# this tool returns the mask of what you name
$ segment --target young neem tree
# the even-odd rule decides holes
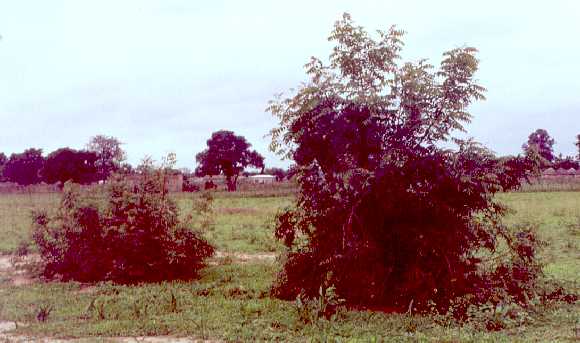
[[[196,169],[196,174],[202,176],[224,174],[226,178],[228,191],[235,191],[237,187],[237,180],[240,173],[249,166],[261,169],[264,169],[264,159],[258,152],[250,150],[251,144],[249,144],[243,136],[237,136],[231,131],[222,130],[213,133],[211,137],[207,142],[208,148],[196,155],[196,159],[198,166]]]
[[[305,67],[310,80],[288,98],[279,97],[270,103],[269,109],[281,122],[272,132],[271,149],[295,161],[300,191],[295,208],[279,215],[276,234],[289,248],[286,262],[272,290],[276,297],[292,299],[302,292],[315,297],[322,285],[334,284],[339,295],[351,304],[406,309],[411,302],[418,308],[425,308],[430,299],[445,309],[452,299],[467,295],[473,296],[471,302],[485,302],[494,289],[507,289],[509,293],[522,299],[539,269],[533,261],[535,242],[533,234],[527,231],[517,234],[500,223],[505,209],[492,197],[495,192],[515,188],[534,164],[524,158],[496,159],[492,153],[477,143],[452,138],[453,131],[461,131],[471,117],[467,108],[472,101],[484,99],[484,88],[473,79],[478,66],[475,48],[464,47],[445,52],[440,67],[436,68],[425,61],[399,63],[403,32],[394,28],[379,32],[376,40],[360,26],[356,26],[347,13],[336,24],[329,38],[335,45],[327,64],[314,57]],[[506,254],[512,258],[504,264],[481,258],[497,251],[500,242],[506,243]],[[443,149],[440,142],[452,141],[458,146],[456,150]],[[306,237],[306,242],[294,238],[300,235]],[[513,276],[514,268],[521,273]]]

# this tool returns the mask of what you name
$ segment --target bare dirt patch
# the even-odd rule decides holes
[[[13,255],[0,255],[0,282],[8,282],[15,286],[26,285],[33,283],[37,281],[30,273],[29,266],[40,261],[40,257],[36,255],[19,256]]]

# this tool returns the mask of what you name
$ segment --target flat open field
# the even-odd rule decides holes
[[[22,335],[49,338],[74,338],[107,337],[163,336],[166,342],[187,336],[197,339],[232,341],[276,340],[283,341],[317,341],[358,339],[365,341],[578,341],[580,332],[580,305],[574,304],[549,308],[530,319],[529,325],[498,332],[477,331],[468,326],[446,325],[430,317],[355,311],[344,312],[341,318],[333,321],[321,320],[315,324],[303,324],[299,321],[295,303],[270,298],[267,292],[279,266],[274,257],[283,247],[273,239],[273,217],[278,210],[292,203],[292,197],[242,197],[218,195],[214,203],[215,223],[203,233],[217,248],[219,252],[197,281],[123,286],[108,283],[92,284],[44,282],[20,273],[10,265],[8,256],[0,257],[0,322],[11,328],[18,322],[17,328],[4,336],[0,335],[0,341]],[[538,224],[542,238],[549,243],[542,254],[546,262],[544,270],[549,276],[565,281],[577,290],[580,279],[580,192],[502,193],[499,198],[515,210],[507,219],[508,224],[527,223]],[[14,252],[21,240],[29,237],[30,211],[39,208],[54,208],[60,199],[58,194],[5,194],[0,196],[0,253],[7,254]],[[191,195],[179,194],[177,200],[183,211],[188,211],[192,205]],[[40,310],[52,308],[47,320],[42,324],[36,318]]]

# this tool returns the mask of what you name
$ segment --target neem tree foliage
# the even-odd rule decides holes
[[[425,308],[430,300],[445,309],[454,298],[468,296],[471,303],[483,303],[499,292],[523,301],[533,288],[539,268],[534,259],[537,242],[532,231],[513,232],[500,222],[506,208],[494,200],[494,193],[515,188],[535,164],[523,158],[497,160],[492,153],[477,143],[452,138],[453,131],[462,131],[472,116],[467,110],[472,101],[484,99],[484,88],[473,79],[478,66],[475,48],[457,48],[446,52],[438,69],[423,60],[413,63],[400,63],[403,32],[394,28],[379,32],[376,40],[361,27],[354,25],[348,14],[336,23],[329,40],[336,43],[327,64],[315,57],[305,66],[310,79],[289,98],[278,97],[268,108],[281,122],[272,132],[272,149],[295,160],[300,190],[295,208],[279,215],[276,234],[289,248],[286,262],[272,290],[275,296],[291,300],[301,292],[316,297],[321,286],[333,284],[338,294],[351,304],[406,309],[412,302],[414,308]],[[458,149],[444,149],[441,143],[451,141]]]

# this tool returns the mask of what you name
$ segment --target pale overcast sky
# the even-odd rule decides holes
[[[83,148],[91,136],[98,134],[112,135],[123,141],[131,164],[137,164],[147,153],[157,159],[169,151],[177,153],[179,167],[194,168],[194,155],[205,148],[205,142],[214,130],[228,129],[245,136],[266,159],[268,165],[287,165],[267,150],[268,139],[263,136],[277,123],[264,109],[274,94],[296,86],[305,79],[303,66],[312,55],[325,58],[331,50],[326,38],[343,12],[349,12],[355,21],[369,30],[385,29],[394,24],[406,31],[404,57],[409,60],[428,58],[437,66],[443,51],[467,44],[479,48],[480,68],[477,77],[488,90],[487,100],[471,107],[475,118],[468,133],[499,154],[517,154],[528,134],[538,128],[545,128],[556,140],[555,150],[566,155],[575,154],[574,137],[580,133],[580,0],[525,1],[273,1],[112,0],[88,1],[0,0],[0,149],[8,155],[32,147],[42,148],[46,154],[60,147]]]

